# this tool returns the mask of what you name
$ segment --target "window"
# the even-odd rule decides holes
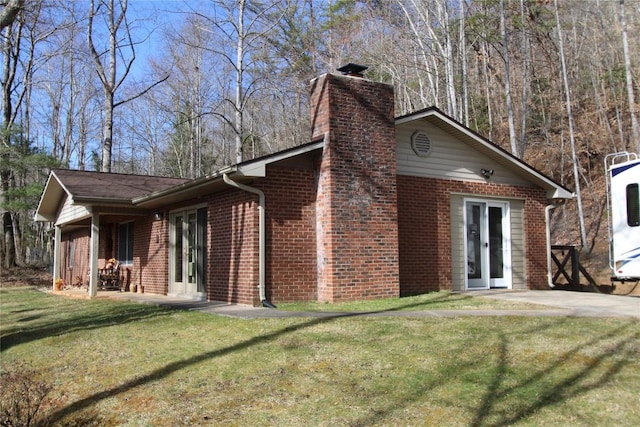
[[[127,222],[129,223],[119,224],[118,241],[118,259],[120,263],[127,264],[133,264],[133,246],[134,222]]]
[[[626,190],[626,194],[627,222],[630,227],[635,227],[640,226],[640,197],[639,184],[636,183],[627,185]]]

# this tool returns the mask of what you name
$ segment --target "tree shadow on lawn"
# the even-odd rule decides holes
[[[6,351],[14,346],[50,337],[67,334],[80,330],[88,330],[129,323],[170,314],[175,310],[151,305],[125,302],[107,301],[91,302],[76,300],[53,305],[46,309],[38,310],[40,313],[16,319],[16,326],[12,328],[2,328],[0,336],[0,351]],[[55,315],[62,310],[74,310],[78,313],[61,319]],[[22,309],[14,311],[9,309],[4,315],[8,316],[29,311]]]
[[[622,338],[599,352],[587,366],[568,373],[558,371],[571,363],[571,359],[582,350],[596,350],[599,344],[621,335],[631,327],[638,326],[635,321],[624,324],[619,328],[580,344],[561,354],[554,360],[537,370],[532,366],[533,373],[514,386],[503,385],[509,361],[509,343],[507,335],[511,335],[515,341],[525,334],[538,334],[563,322],[562,318],[555,318],[543,324],[536,324],[527,331],[512,331],[507,334],[498,331],[499,347],[497,366],[473,419],[472,426],[492,425],[499,426],[508,425],[526,418],[542,408],[558,404],[567,399],[605,385],[629,363],[629,358],[615,362],[604,373],[598,374],[597,369],[614,356],[624,352],[631,352],[627,345],[640,338],[640,332]],[[144,375],[132,379],[120,385],[95,393],[56,411],[48,417],[54,424],[66,417],[91,407],[101,400],[111,398],[146,384],[161,380],[186,367],[274,341],[280,337],[321,324],[351,317],[362,317],[364,313],[340,313],[333,316],[323,316],[285,327],[270,333],[249,339],[224,348],[203,353],[184,360],[177,361]],[[452,356],[444,369],[440,369],[436,375],[425,373],[426,381],[411,385],[402,395],[402,399],[395,400],[384,407],[370,407],[368,416],[354,421],[350,425],[365,425],[374,424],[411,403],[418,403],[426,396],[433,394],[433,390],[450,382],[449,372],[466,372],[475,375],[474,371],[487,365],[487,360],[462,361]],[[494,411],[495,406],[509,397],[516,390],[536,386],[541,390],[534,401],[527,401],[507,414]],[[466,340],[459,347],[460,351],[473,344]],[[501,417],[496,423],[489,423],[489,417]],[[586,383],[590,376],[596,377]],[[476,340],[471,335],[469,340]]]
[[[528,330],[512,331],[507,334],[498,331],[497,337],[498,341],[497,366],[493,367],[494,372],[472,420],[468,425],[476,427],[485,426],[509,426],[527,418],[545,407],[557,405],[567,400],[603,386],[609,382],[627,365],[631,363],[630,359],[634,352],[632,344],[638,345],[640,331],[618,340],[594,356],[588,366],[565,373],[559,371],[571,367],[573,357],[583,350],[595,350],[599,344],[622,335],[630,328],[639,325],[635,321],[627,323],[616,329],[584,342],[561,354],[554,360],[548,362],[543,366],[535,366],[536,361],[532,360],[532,373],[513,385],[504,384],[509,380],[509,339],[517,340],[527,334],[537,334],[552,328],[556,328],[568,318],[556,318],[542,325],[538,324]],[[451,358],[449,363],[438,370],[443,374],[452,373],[451,377],[444,376],[425,383],[418,384],[404,395],[402,399],[391,400],[384,408],[371,408],[368,415],[352,422],[348,425],[359,426],[375,425],[390,415],[414,404],[419,404],[427,394],[433,395],[435,389],[462,376],[476,378],[475,370],[490,369],[488,354],[486,359],[461,361],[457,358]],[[526,393],[526,388],[535,388],[535,400],[521,399],[510,402],[508,412],[495,407],[506,402],[519,392]],[[608,360],[623,355],[627,356],[615,362],[603,372],[598,375],[598,369]],[[461,354],[471,343],[465,342],[456,350],[451,351],[452,354]],[[460,402],[474,397],[460,395]]]
[[[444,303],[457,303],[475,298],[473,295],[469,295],[456,293],[445,293],[427,301],[418,301],[411,303],[407,303],[394,307],[390,307],[377,310],[359,311],[328,311],[323,310],[297,311],[281,310],[285,312],[291,313],[291,315],[302,316],[308,315],[313,316],[324,316],[328,317],[349,316],[378,315],[383,315],[384,313],[405,312],[404,314],[410,313],[412,309],[421,309],[415,311],[425,311],[429,310],[428,306],[432,305],[436,305]],[[405,297],[400,297],[401,300]],[[371,301],[365,301],[368,303]],[[438,308],[435,310],[441,310]]]
[[[556,358],[547,362],[545,366],[538,366],[536,360],[532,360],[531,374],[511,385],[505,385],[510,362],[508,334],[516,341],[523,333],[513,332],[506,334],[498,332],[499,352],[491,383],[487,385],[486,392],[470,425],[475,427],[484,426],[508,426],[525,419],[544,407],[557,405],[565,401],[606,385],[627,365],[630,364],[640,337],[640,331],[628,335],[629,328],[637,328],[638,323],[633,321],[576,346],[565,352],[558,354]],[[499,404],[519,392],[526,393],[527,388],[535,388],[536,392],[533,399],[524,399],[509,408],[509,412],[495,408]],[[575,356],[588,349],[594,353],[584,367],[575,369]],[[601,349],[597,347],[617,337],[615,341]],[[604,366],[609,361],[613,362],[605,370]]]

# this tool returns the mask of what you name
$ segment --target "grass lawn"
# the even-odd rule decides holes
[[[354,312],[399,311],[444,310],[479,310],[483,309],[502,310],[530,310],[549,309],[549,307],[536,304],[530,304],[472,296],[468,293],[455,293],[443,291],[444,292],[434,292],[416,296],[397,298],[389,298],[367,301],[357,301],[331,304],[314,302],[286,303],[278,304],[278,309],[288,311],[321,311],[339,312],[343,311]]]
[[[636,320],[556,317],[356,318],[240,320],[196,312],[170,310],[148,305],[102,300],[71,300],[25,288],[0,289],[1,370],[52,387],[40,412],[53,425],[76,426],[175,426],[179,425],[280,426],[500,426],[515,425],[538,426],[640,426],[640,323]],[[2,385],[2,402],[8,402],[6,376]]]

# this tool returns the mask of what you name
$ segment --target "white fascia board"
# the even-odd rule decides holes
[[[51,215],[41,213],[46,207],[52,203],[59,203],[61,194],[66,193],[69,198],[73,197],[53,171],[49,175],[49,176],[43,190],[34,215],[34,221],[47,222],[54,222],[58,209],[58,205]]]
[[[244,176],[251,177],[266,177],[266,162],[257,162],[243,165],[239,165],[237,170],[237,174]]]
[[[555,189],[548,190],[547,193],[547,198],[550,199],[572,199],[576,197],[576,194],[574,193],[569,192],[561,188],[553,188]]]

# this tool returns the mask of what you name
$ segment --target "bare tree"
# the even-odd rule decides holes
[[[455,81],[455,66],[454,62],[452,33],[450,29],[448,3],[444,0],[438,0],[434,2],[422,2],[415,0],[396,0],[402,10],[419,47],[419,56],[422,60],[422,69],[426,70],[431,90],[434,94],[430,102],[438,101],[438,77],[441,72],[438,66],[438,60],[444,64],[443,69],[445,92],[446,112],[454,118],[459,119]]]
[[[102,144],[102,158],[101,171],[110,173],[112,166],[112,156],[114,109],[141,96],[157,85],[165,81],[169,76],[164,77],[133,96],[119,101],[114,100],[116,93],[128,76],[136,58],[135,45],[127,16],[128,0],[96,0],[91,0],[88,18],[87,33],[87,41],[103,91],[103,106],[104,110]],[[98,48],[94,36],[95,31],[94,24],[96,19],[101,13],[105,18],[107,37],[108,41],[105,49]],[[123,59],[124,64],[120,68],[118,64],[118,58]],[[118,69],[122,70],[118,76]],[[120,39],[120,33],[124,33]]]
[[[619,0],[620,10],[620,19],[622,30],[622,37],[625,69],[626,87],[628,99],[628,105],[631,122],[631,126],[632,130],[631,134],[632,138],[632,145],[635,140],[635,148],[636,152],[640,153],[640,127],[638,123],[638,119],[635,108],[635,98],[634,94],[632,70],[627,33],[626,17],[625,13],[624,0]]]
[[[569,127],[569,134],[571,149],[575,190],[577,198],[581,243],[583,248],[588,248],[587,243],[586,230],[583,211],[582,196],[580,185],[579,162],[576,148],[574,130],[574,119],[572,109],[571,96],[569,84],[564,50],[563,33],[558,10],[558,0],[554,0],[554,8],[558,35],[559,51],[566,103],[566,110]]]
[[[215,167],[220,166],[229,160],[225,144],[225,138],[213,138],[213,129],[219,123],[210,117],[226,117],[222,110],[224,96],[221,89],[224,85],[225,71],[221,66],[218,55],[208,47],[217,45],[217,40],[208,28],[208,20],[198,15],[190,15],[177,32],[166,35],[167,42],[165,56],[161,62],[153,64],[157,75],[170,74],[172,77],[158,94],[156,101],[158,108],[156,112],[166,117],[172,124],[172,129],[168,132],[169,158],[176,162],[178,175],[193,178],[208,172]]]
[[[201,46],[220,56],[221,60],[230,66],[234,77],[232,93],[225,97],[224,101],[232,111],[232,115],[223,110],[215,113],[233,131],[235,146],[235,158],[237,163],[248,157],[245,152],[245,140],[250,140],[252,136],[247,130],[244,123],[249,101],[253,94],[261,89],[259,80],[249,75],[259,58],[252,58],[252,52],[259,50],[261,44],[266,43],[266,35],[274,29],[278,22],[280,16],[273,17],[269,12],[275,9],[279,2],[274,1],[267,4],[257,3],[251,3],[246,0],[213,0],[215,15],[211,16],[194,11],[194,13],[207,20],[211,27],[210,31],[219,37],[218,47],[211,47]],[[221,10],[223,14],[218,15]]]
[[[19,12],[23,9],[25,1],[23,0],[8,0],[8,1],[0,3],[3,7],[2,11],[0,11],[0,31],[14,22]]]
[[[22,7],[17,11],[13,22],[5,26],[2,32],[2,57],[3,69],[0,77],[2,89],[1,99],[2,121],[0,133],[0,200],[2,207],[7,205],[7,194],[21,184],[21,178],[13,165],[17,159],[30,151],[29,124],[29,110],[27,106],[33,81],[33,75],[38,63],[47,59],[36,57],[36,48],[56,30],[45,24],[42,14],[43,2],[38,1]],[[2,232],[0,236],[0,262],[7,267],[23,264],[22,235],[22,227],[20,223],[21,212],[3,207],[0,211]]]
[[[508,40],[505,19],[505,15],[504,0],[500,0],[500,30],[502,41],[502,53],[504,64],[505,77],[504,80],[504,92],[506,103],[510,145],[512,154],[517,157],[519,156],[514,122],[513,99],[512,101],[511,84],[510,61],[509,55]]]

